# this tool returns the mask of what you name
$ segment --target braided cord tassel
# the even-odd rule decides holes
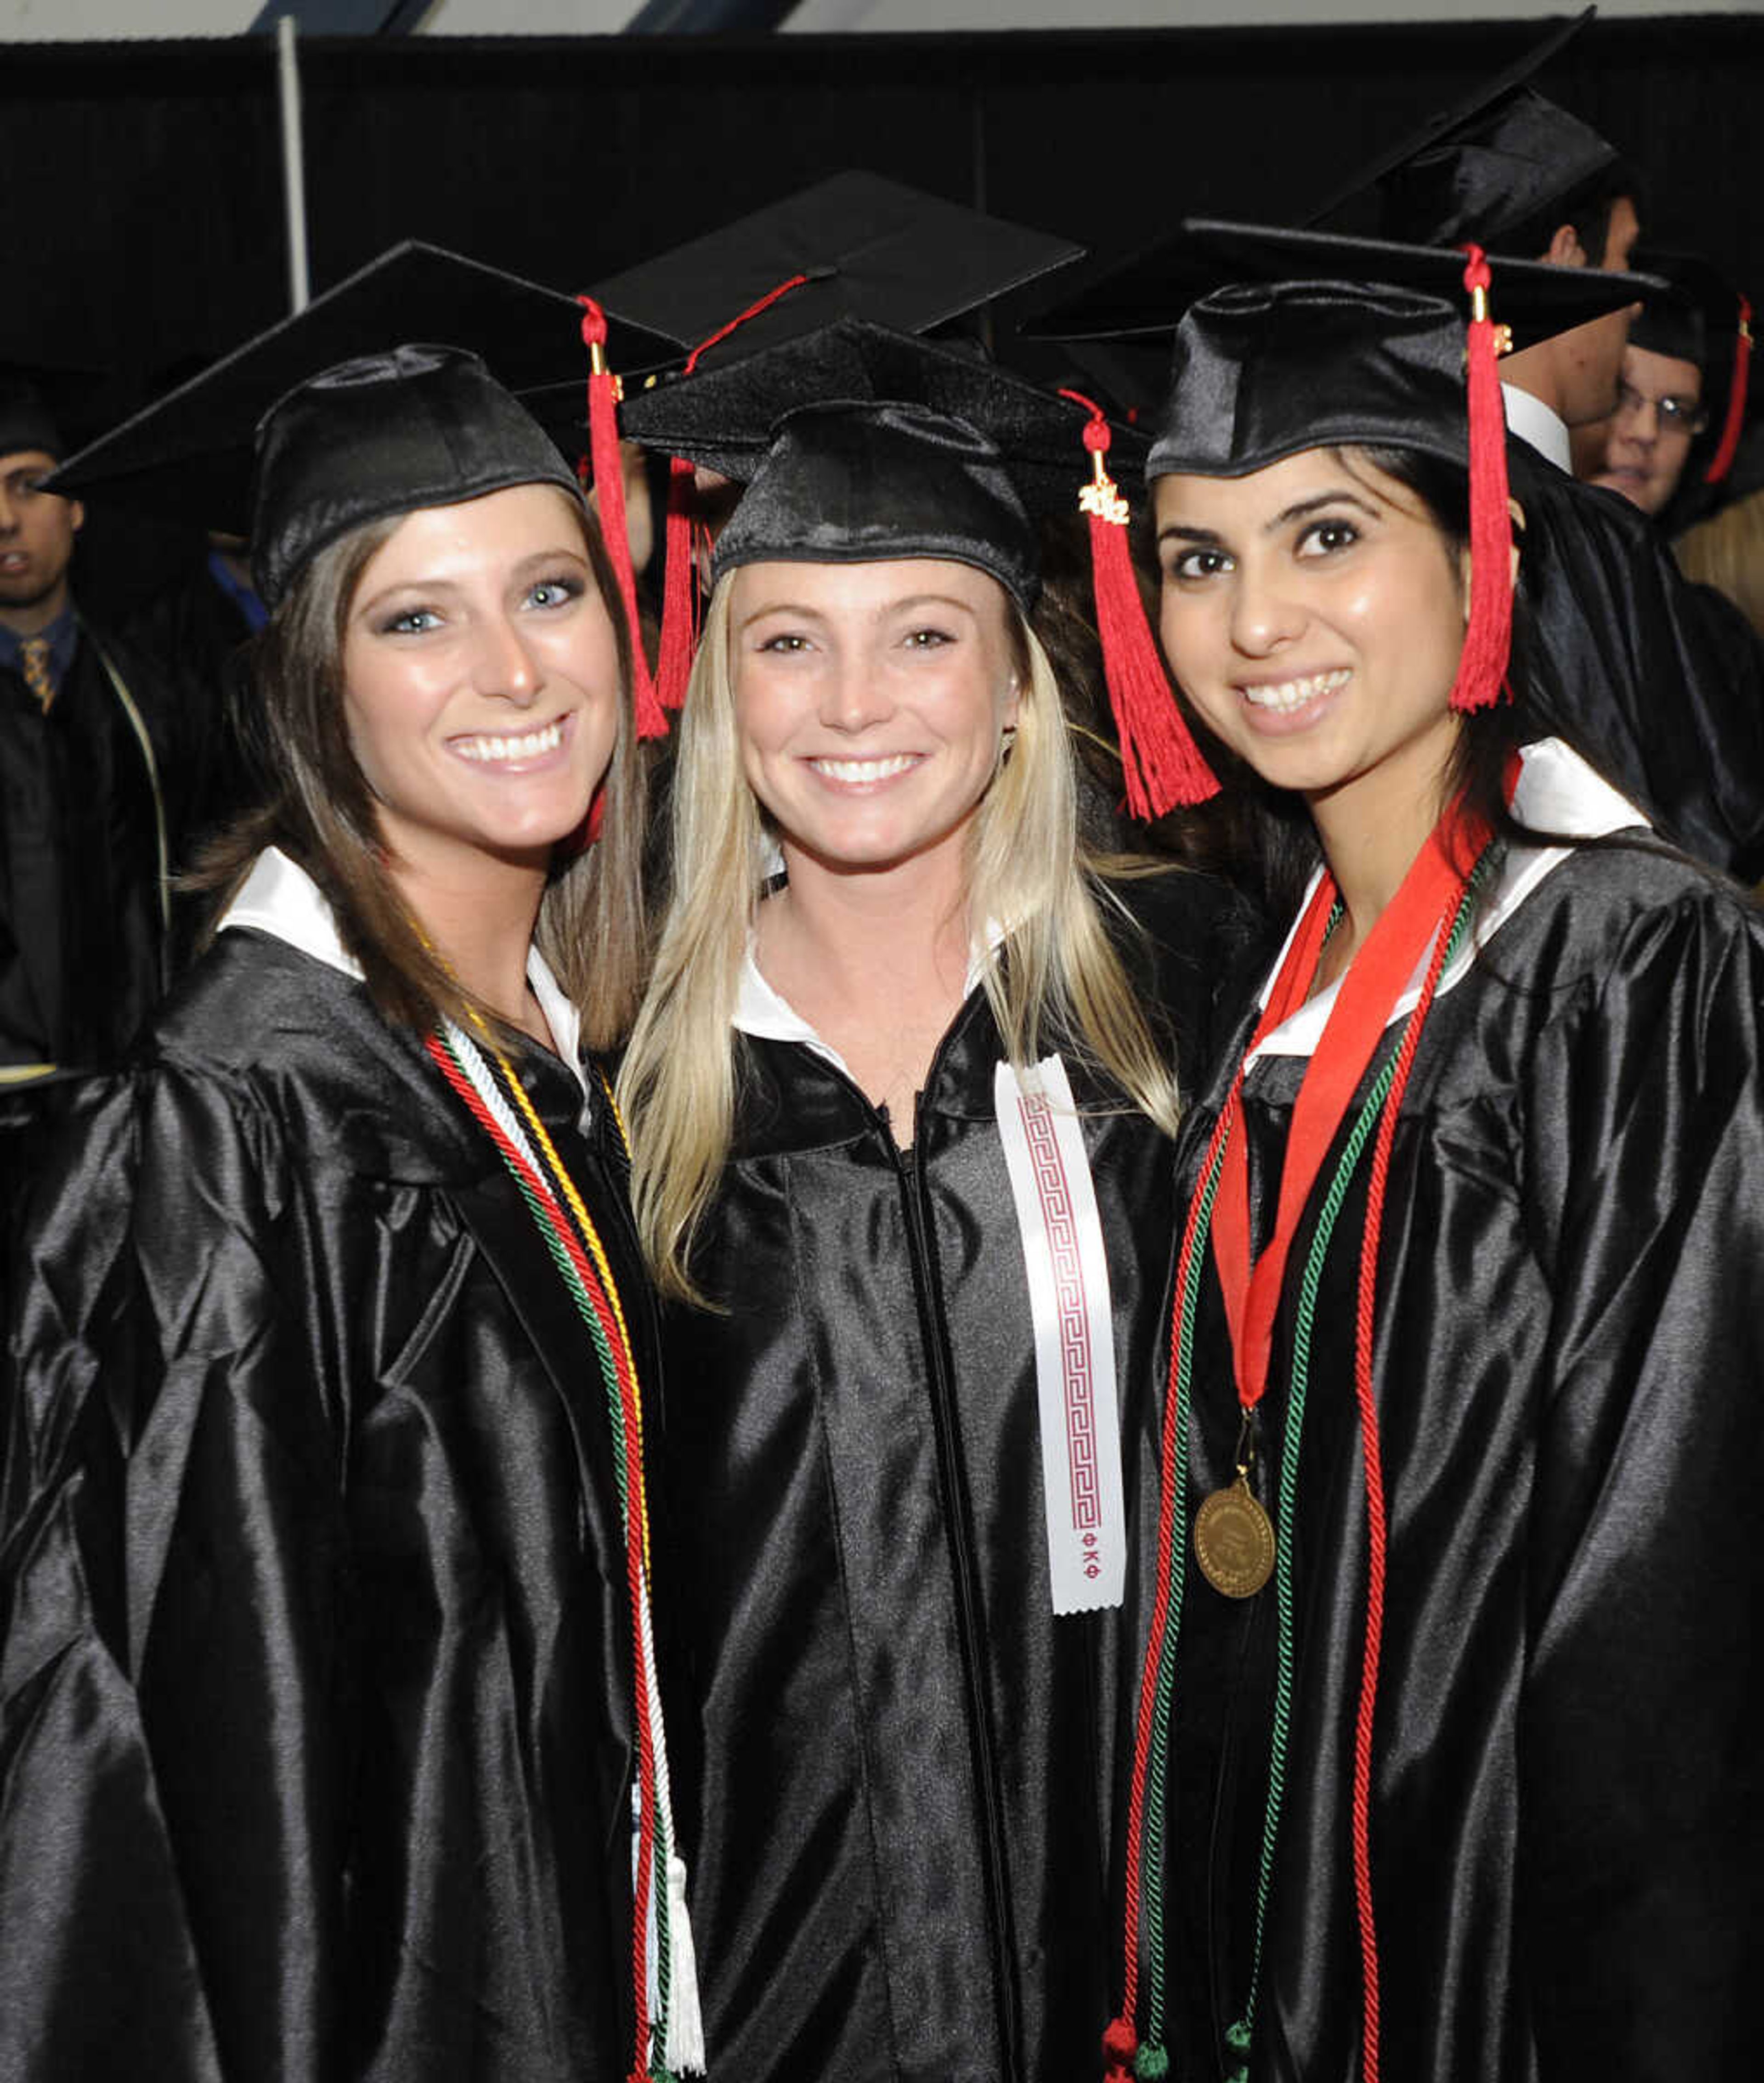
[[[703,2068],[702,2030],[689,1932],[684,1929],[684,1868],[675,1856],[650,1608],[641,1406],[621,1299],[596,1228],[522,1088],[498,1054],[501,1083],[470,1037],[450,1024],[444,1037],[431,1037],[428,1051],[497,1147],[593,1341],[607,1396],[615,1483],[624,1523],[636,1671],[633,1674],[638,1760],[632,1965],[637,2039],[631,2077],[645,2083],[651,2018],[663,2022],[668,2069]],[[566,1219],[559,1196],[569,1202],[576,1224]],[[510,1106],[510,1093],[525,1122]]]

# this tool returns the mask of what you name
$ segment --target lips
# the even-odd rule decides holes
[[[806,763],[814,773],[824,779],[845,785],[860,786],[887,780],[907,771],[920,763],[923,755],[915,753],[904,753],[865,758],[810,758]]]
[[[522,733],[480,733],[450,739],[450,749],[459,756],[475,764],[489,767],[506,766],[539,759],[561,749],[565,734],[564,718]]]
[[[1293,712],[1346,684],[1351,675],[1348,669],[1336,669],[1325,672],[1295,677],[1280,682],[1241,685],[1237,691],[1251,707],[1283,714]]]

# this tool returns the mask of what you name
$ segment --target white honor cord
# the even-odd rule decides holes
[[[1034,1335],[1046,1522],[1053,1612],[1059,1616],[1119,1606],[1123,1596],[1126,1540],[1112,1316],[1106,1252],[1088,1156],[1064,1066],[1055,1054],[1019,1074],[1008,1062],[998,1064],[995,1079],[996,1105],[1023,1251]]]

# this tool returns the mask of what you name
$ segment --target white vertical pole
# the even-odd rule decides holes
[[[290,302],[293,312],[303,311],[310,299],[300,91],[296,45],[296,23],[291,15],[283,15],[277,20],[278,90],[281,137]]]

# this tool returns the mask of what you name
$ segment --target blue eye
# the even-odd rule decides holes
[[[440,626],[441,618],[435,611],[427,608],[413,608],[400,611],[379,625],[379,633],[391,635],[420,634]]]
[[[1360,539],[1360,531],[1352,522],[1335,517],[1317,521],[1306,527],[1300,536],[1295,548],[1299,556],[1317,557],[1327,556],[1351,547]]]
[[[559,575],[539,581],[532,587],[527,598],[530,604],[539,609],[550,609],[564,606],[581,597],[583,591],[582,581],[572,577]]]

